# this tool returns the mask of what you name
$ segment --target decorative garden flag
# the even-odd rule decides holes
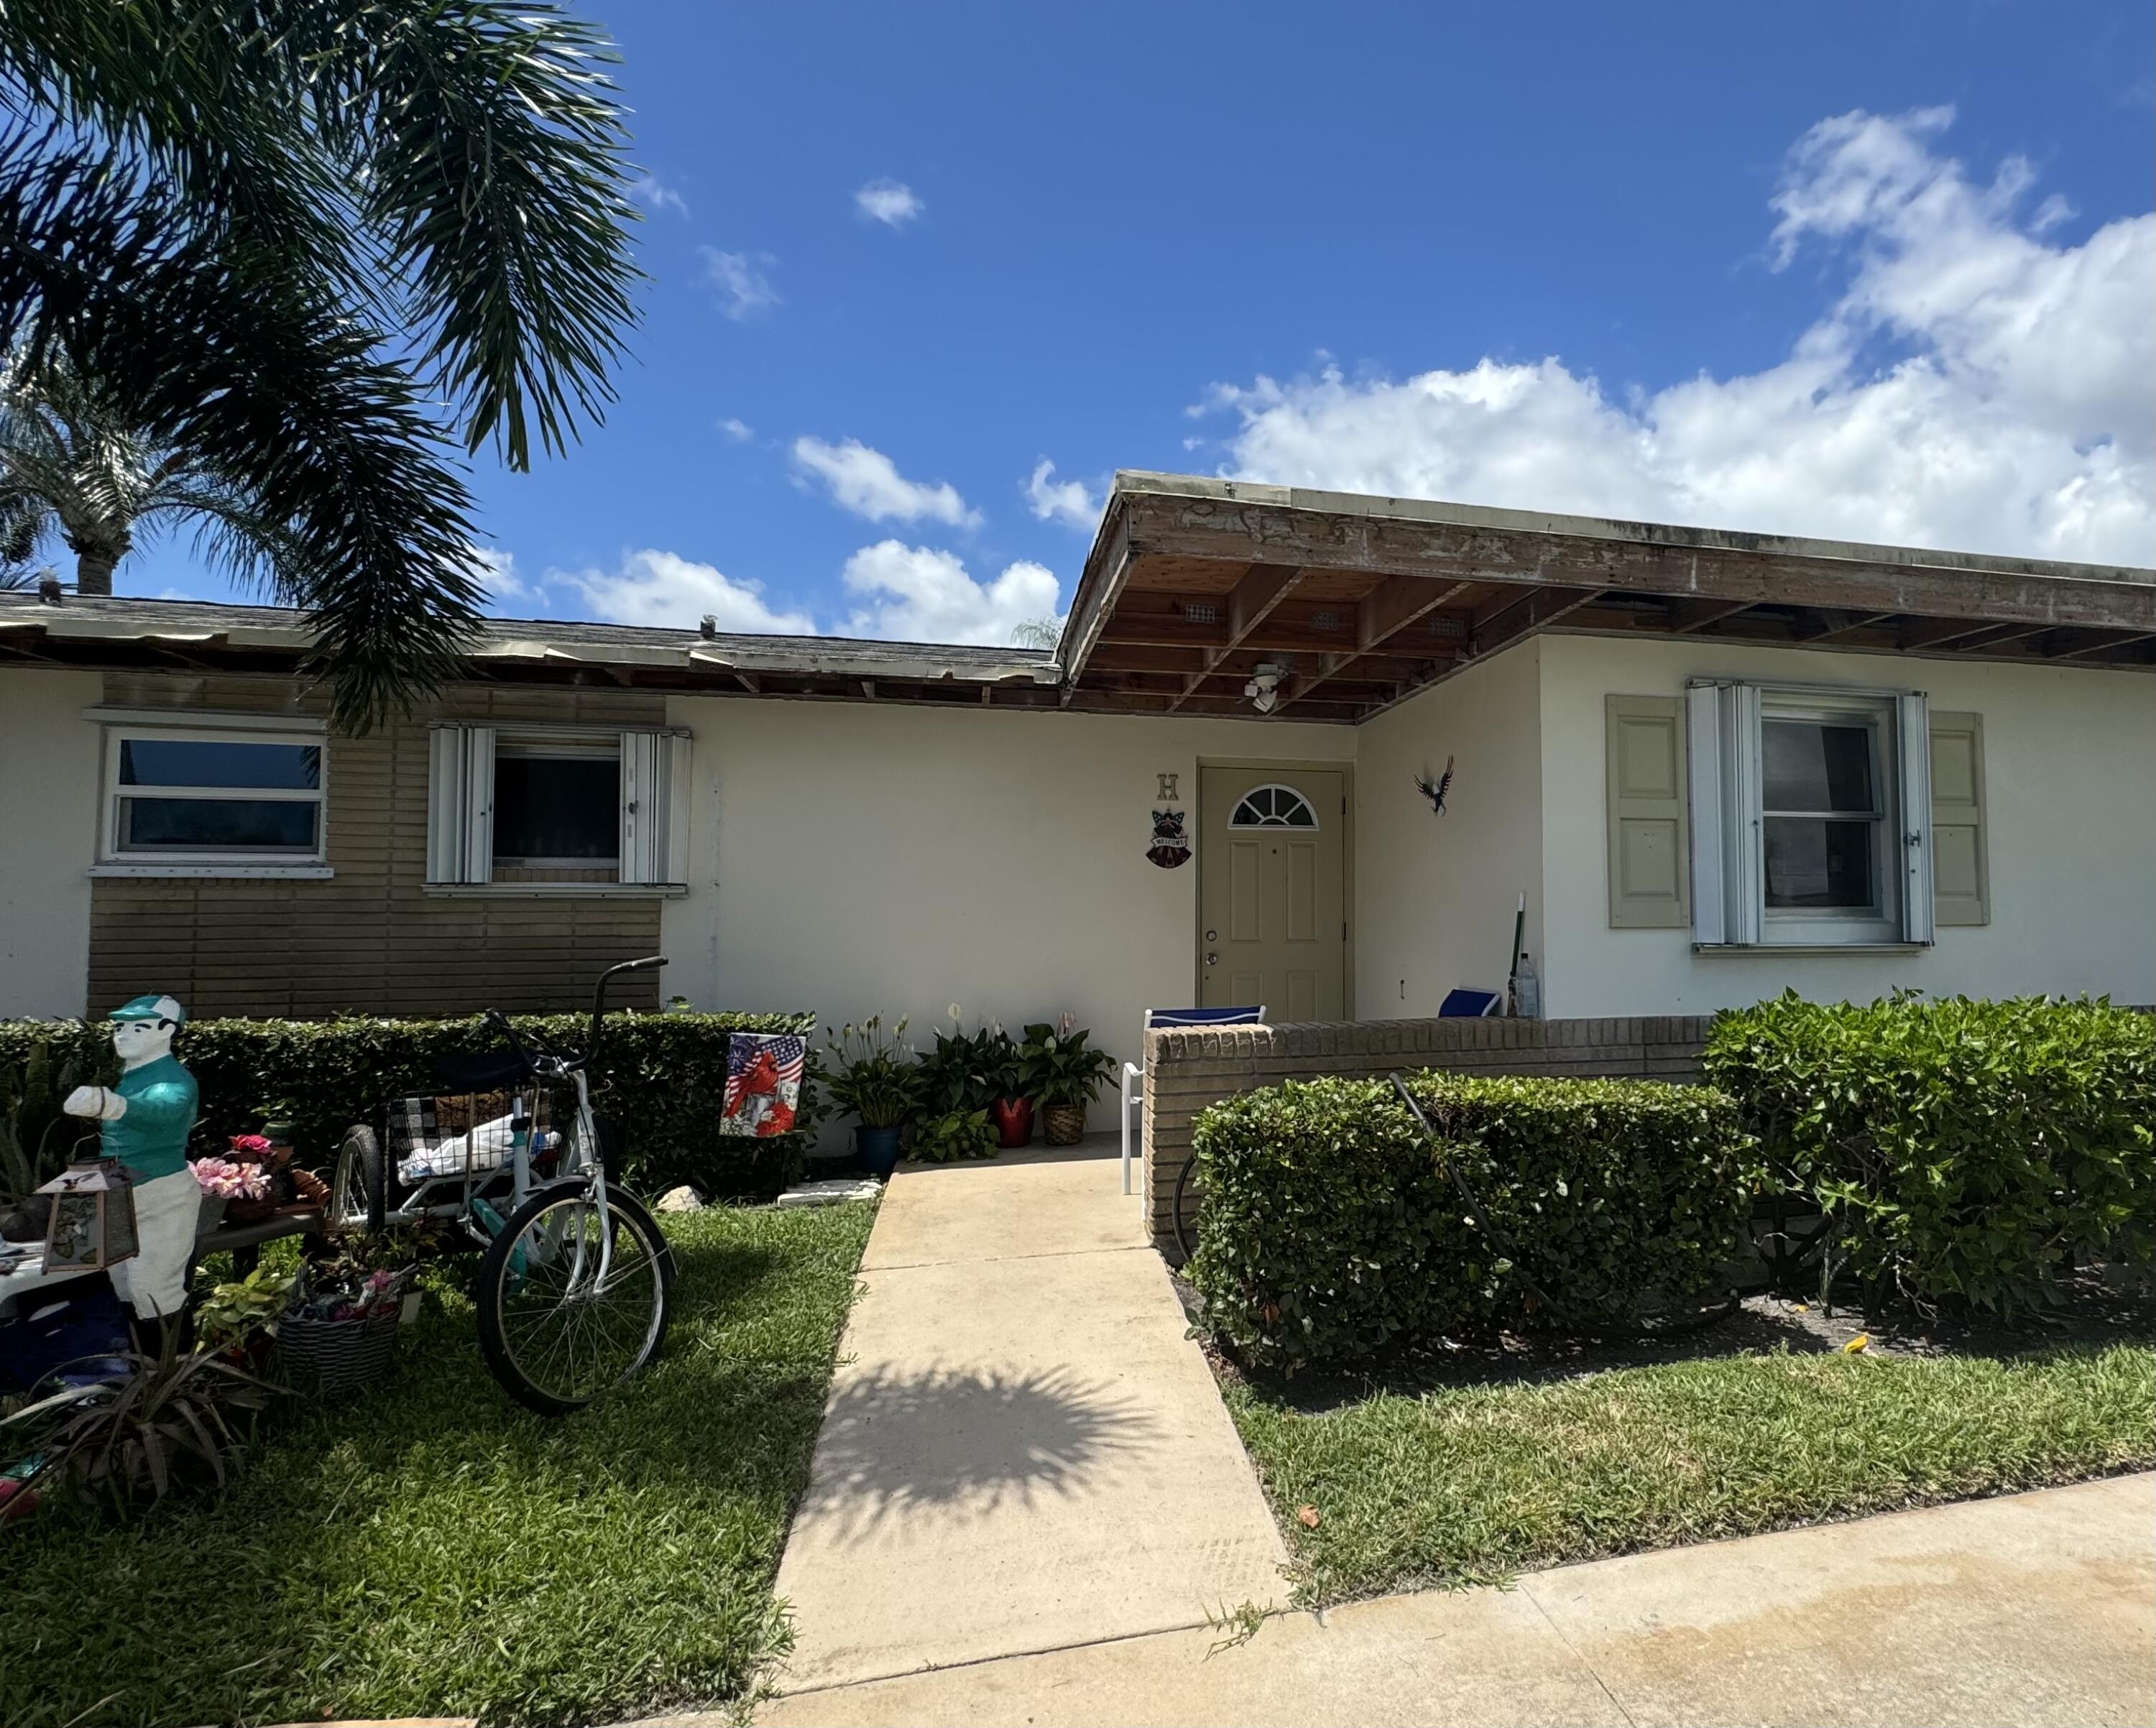
[[[729,1035],[726,1086],[719,1131],[726,1135],[766,1137],[786,1134],[793,1129],[806,1055],[805,1040],[799,1034],[758,1034],[736,1032]]]

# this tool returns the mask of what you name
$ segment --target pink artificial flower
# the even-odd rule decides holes
[[[232,1151],[245,1157],[259,1159],[269,1154],[272,1149],[272,1143],[266,1136],[253,1134],[232,1136],[229,1144]]]

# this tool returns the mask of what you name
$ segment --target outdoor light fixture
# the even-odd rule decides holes
[[[1244,695],[1260,715],[1271,712],[1278,702],[1278,689],[1285,675],[1284,669],[1272,663],[1262,663],[1255,669],[1253,676],[1245,685]]]
[[[131,1181],[118,1160],[100,1158],[74,1165],[37,1191],[51,1197],[51,1207],[44,1261],[45,1270],[100,1270],[136,1256],[139,1246]]]

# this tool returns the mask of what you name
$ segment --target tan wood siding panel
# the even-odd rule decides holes
[[[524,693],[462,685],[447,691],[431,710],[362,739],[331,738],[328,745],[327,881],[100,878],[93,884],[90,967],[91,1005],[105,1007],[149,991],[172,992],[195,1014],[325,1017],[341,1013],[408,1014],[465,1013],[495,1006],[517,1012],[583,1009],[604,967],[660,951],[660,912],[657,900],[447,898],[424,894],[429,717],[603,725],[664,725],[664,699],[623,691]],[[176,719],[213,711],[319,713],[322,701],[288,679],[108,674],[104,700],[112,706],[173,709]],[[660,995],[654,974],[626,979],[616,1002],[655,1008]]]

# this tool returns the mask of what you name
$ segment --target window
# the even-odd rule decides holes
[[[1701,946],[1845,946],[1930,942],[1933,937],[1927,705],[1923,695],[1768,687],[1727,682],[1694,686],[1687,696],[1691,850],[1691,922]]]
[[[1276,784],[1257,787],[1240,799],[1230,814],[1229,827],[1233,830],[1282,827],[1314,831],[1318,826],[1316,813],[1307,800],[1290,787]]]
[[[105,790],[100,853],[103,865],[184,873],[194,868],[318,866],[324,855],[325,760],[320,733],[292,730],[107,726],[104,773]]]
[[[687,872],[689,735],[685,732],[575,728],[498,728],[490,725],[443,722],[431,727],[427,881],[432,886],[565,893],[685,887]]]

